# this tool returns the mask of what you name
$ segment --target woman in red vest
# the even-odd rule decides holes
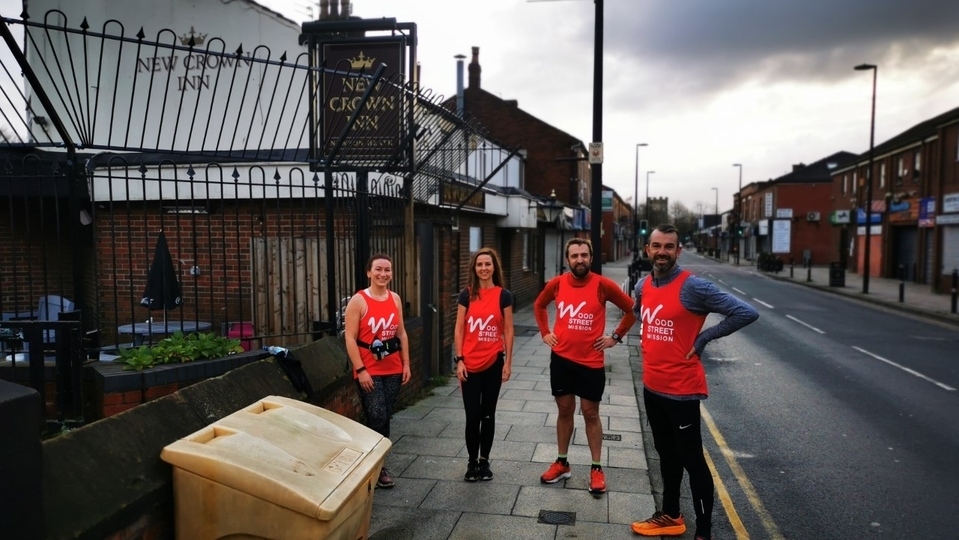
[[[466,416],[465,438],[469,459],[465,480],[472,482],[479,480],[491,480],[493,475],[489,465],[489,456],[494,436],[496,407],[501,385],[510,378],[514,335],[513,322],[513,300],[511,292],[506,289],[499,257],[492,248],[482,248],[471,256],[468,287],[462,290],[459,295],[454,337],[457,377],[460,381]]]
[[[402,384],[406,384],[411,377],[408,339],[403,320],[402,302],[398,294],[389,290],[389,285],[392,279],[392,260],[388,255],[380,253],[372,256],[366,268],[370,283],[369,287],[352,296],[345,310],[345,343],[368,426],[388,439],[390,435],[390,420]],[[392,487],[394,482],[392,473],[383,466],[380,473],[377,485],[385,488]]]

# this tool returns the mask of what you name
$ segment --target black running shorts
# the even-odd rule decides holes
[[[602,400],[606,379],[604,368],[591,368],[565,358],[553,352],[551,353],[550,374],[552,396],[559,396],[573,394],[583,399],[598,402]]]

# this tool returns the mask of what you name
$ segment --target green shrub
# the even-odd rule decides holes
[[[121,349],[117,362],[124,365],[124,369],[140,371],[160,364],[181,363],[199,360],[217,358],[243,352],[239,339],[231,339],[210,333],[193,333],[185,335],[180,330],[169,337],[162,340],[151,346],[144,345],[136,348]]]

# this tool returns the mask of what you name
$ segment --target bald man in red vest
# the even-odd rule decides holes
[[[686,530],[684,518],[680,512],[679,495],[684,469],[688,472],[696,518],[695,540],[710,540],[714,489],[711,473],[705,460],[700,430],[700,403],[708,394],[705,372],[700,357],[708,342],[732,333],[755,321],[760,316],[753,307],[709,282],[678,266],[677,261],[682,250],[677,229],[671,225],[661,225],[652,231],[646,250],[653,264],[653,271],[636,284],[634,313],[642,320],[643,395],[647,418],[659,456],[663,483],[663,508],[648,519],[631,524],[633,532],[646,536],[663,536],[682,535]],[[708,313],[721,313],[725,318],[717,324],[702,330]]]

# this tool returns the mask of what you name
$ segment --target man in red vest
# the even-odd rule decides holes
[[[709,341],[731,334],[756,320],[760,316],[752,306],[717,288],[713,283],[693,275],[676,264],[681,251],[677,229],[671,225],[661,225],[652,232],[646,250],[653,264],[652,273],[638,281],[635,290],[636,303],[632,311],[643,323],[641,346],[643,366],[643,394],[647,418],[659,456],[663,483],[663,508],[647,520],[632,523],[632,531],[643,536],[667,536],[684,534],[686,528],[679,501],[683,470],[688,471],[696,518],[695,540],[710,540],[714,489],[711,473],[705,461],[700,430],[700,401],[708,396],[705,373],[700,357]],[[726,316],[719,324],[703,329],[706,317],[711,311]]]
[[[558,458],[541,477],[542,483],[553,483],[571,477],[571,469],[567,460],[567,454],[573,431],[573,420],[576,407],[576,396],[579,396],[592,462],[588,491],[597,496],[606,492],[606,479],[601,465],[602,449],[602,426],[599,416],[599,403],[602,398],[606,380],[604,350],[622,342],[622,337],[636,321],[631,309],[633,300],[610,279],[591,272],[592,246],[588,239],[573,238],[566,243],[566,256],[570,272],[555,277],[548,282],[534,303],[534,315],[544,342],[551,348],[550,379],[552,392],[558,407],[557,432]],[[605,335],[606,301],[611,301],[626,313],[612,335]],[[555,299],[557,310],[554,328],[550,332],[547,308]]]

